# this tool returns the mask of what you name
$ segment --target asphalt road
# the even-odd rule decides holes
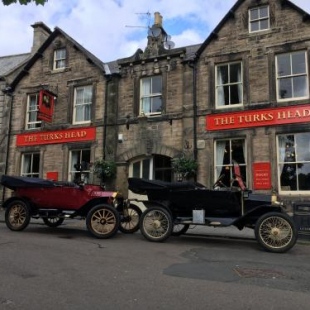
[[[274,254],[265,252],[249,234],[243,237],[225,232],[223,237],[200,230],[198,235],[192,231],[191,235],[169,238],[165,243],[154,243],[146,241],[140,233],[129,235],[119,233],[111,239],[101,240],[91,237],[85,229],[85,222],[67,221],[60,228],[52,229],[45,226],[39,221],[32,222],[23,232],[11,232],[0,220],[0,309],[44,310],[81,309],[101,310],[134,309],[231,309],[282,309],[308,310],[310,302],[310,242],[300,242],[290,251],[284,254]]]

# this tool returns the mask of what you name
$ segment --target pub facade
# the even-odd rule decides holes
[[[238,0],[202,44],[174,49],[170,36],[163,27],[163,18],[159,13],[155,13],[154,25],[148,31],[145,50],[138,49],[134,55],[107,64],[102,62],[57,27],[11,85],[14,91],[9,154],[9,174],[88,182],[96,181],[92,173],[91,164],[98,158],[113,159],[117,164],[117,175],[114,186],[128,197],[127,178],[132,176],[169,181],[177,179],[171,168],[171,159],[184,155],[197,161],[198,165],[197,181],[209,187],[224,173],[223,184],[228,187],[234,186],[233,163],[238,162],[247,187],[258,192],[276,191],[289,207],[295,200],[308,200],[310,195],[310,114],[309,81],[310,15],[287,0]]]
[[[199,116],[198,139],[205,142],[205,148],[198,151],[198,160],[200,164],[199,180],[202,182],[209,179],[210,186],[221,174],[225,175],[224,182],[227,187],[233,184],[232,162],[239,162],[242,175],[248,187],[256,191],[276,191],[288,206],[296,200],[308,200],[310,193],[310,137],[309,114],[310,110],[309,89],[310,15],[289,1],[249,0],[236,3],[197,51],[197,90]],[[207,161],[208,156],[213,160]]]

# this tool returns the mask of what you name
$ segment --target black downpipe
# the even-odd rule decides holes
[[[4,171],[4,175],[6,175],[8,171],[9,158],[10,152],[11,131],[12,116],[13,104],[13,100],[14,96],[11,92],[7,92],[4,94],[8,96],[11,98],[10,101],[9,116],[9,120],[7,138],[7,146],[5,164]],[[2,196],[2,205],[3,205],[5,197],[5,187],[3,187]]]
[[[189,65],[192,68],[193,72],[193,135],[194,147],[193,151],[194,159],[196,162],[198,157],[197,140],[197,65],[196,61],[192,61],[194,62],[190,62]]]
[[[107,121],[108,103],[108,98],[109,88],[109,84],[111,80],[111,75],[107,75],[109,76],[106,76],[106,90],[105,94],[104,111],[104,125],[103,142],[103,160],[105,160],[106,156],[106,148],[107,130]]]

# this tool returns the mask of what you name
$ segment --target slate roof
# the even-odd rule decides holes
[[[12,55],[0,57],[0,76],[4,76],[8,74],[18,68],[20,65],[28,60],[31,54],[30,53],[26,53],[24,54]]]

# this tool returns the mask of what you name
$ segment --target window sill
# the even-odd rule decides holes
[[[71,71],[71,67],[65,67],[67,68],[53,69],[49,72],[52,74],[56,74],[66,72]]]

